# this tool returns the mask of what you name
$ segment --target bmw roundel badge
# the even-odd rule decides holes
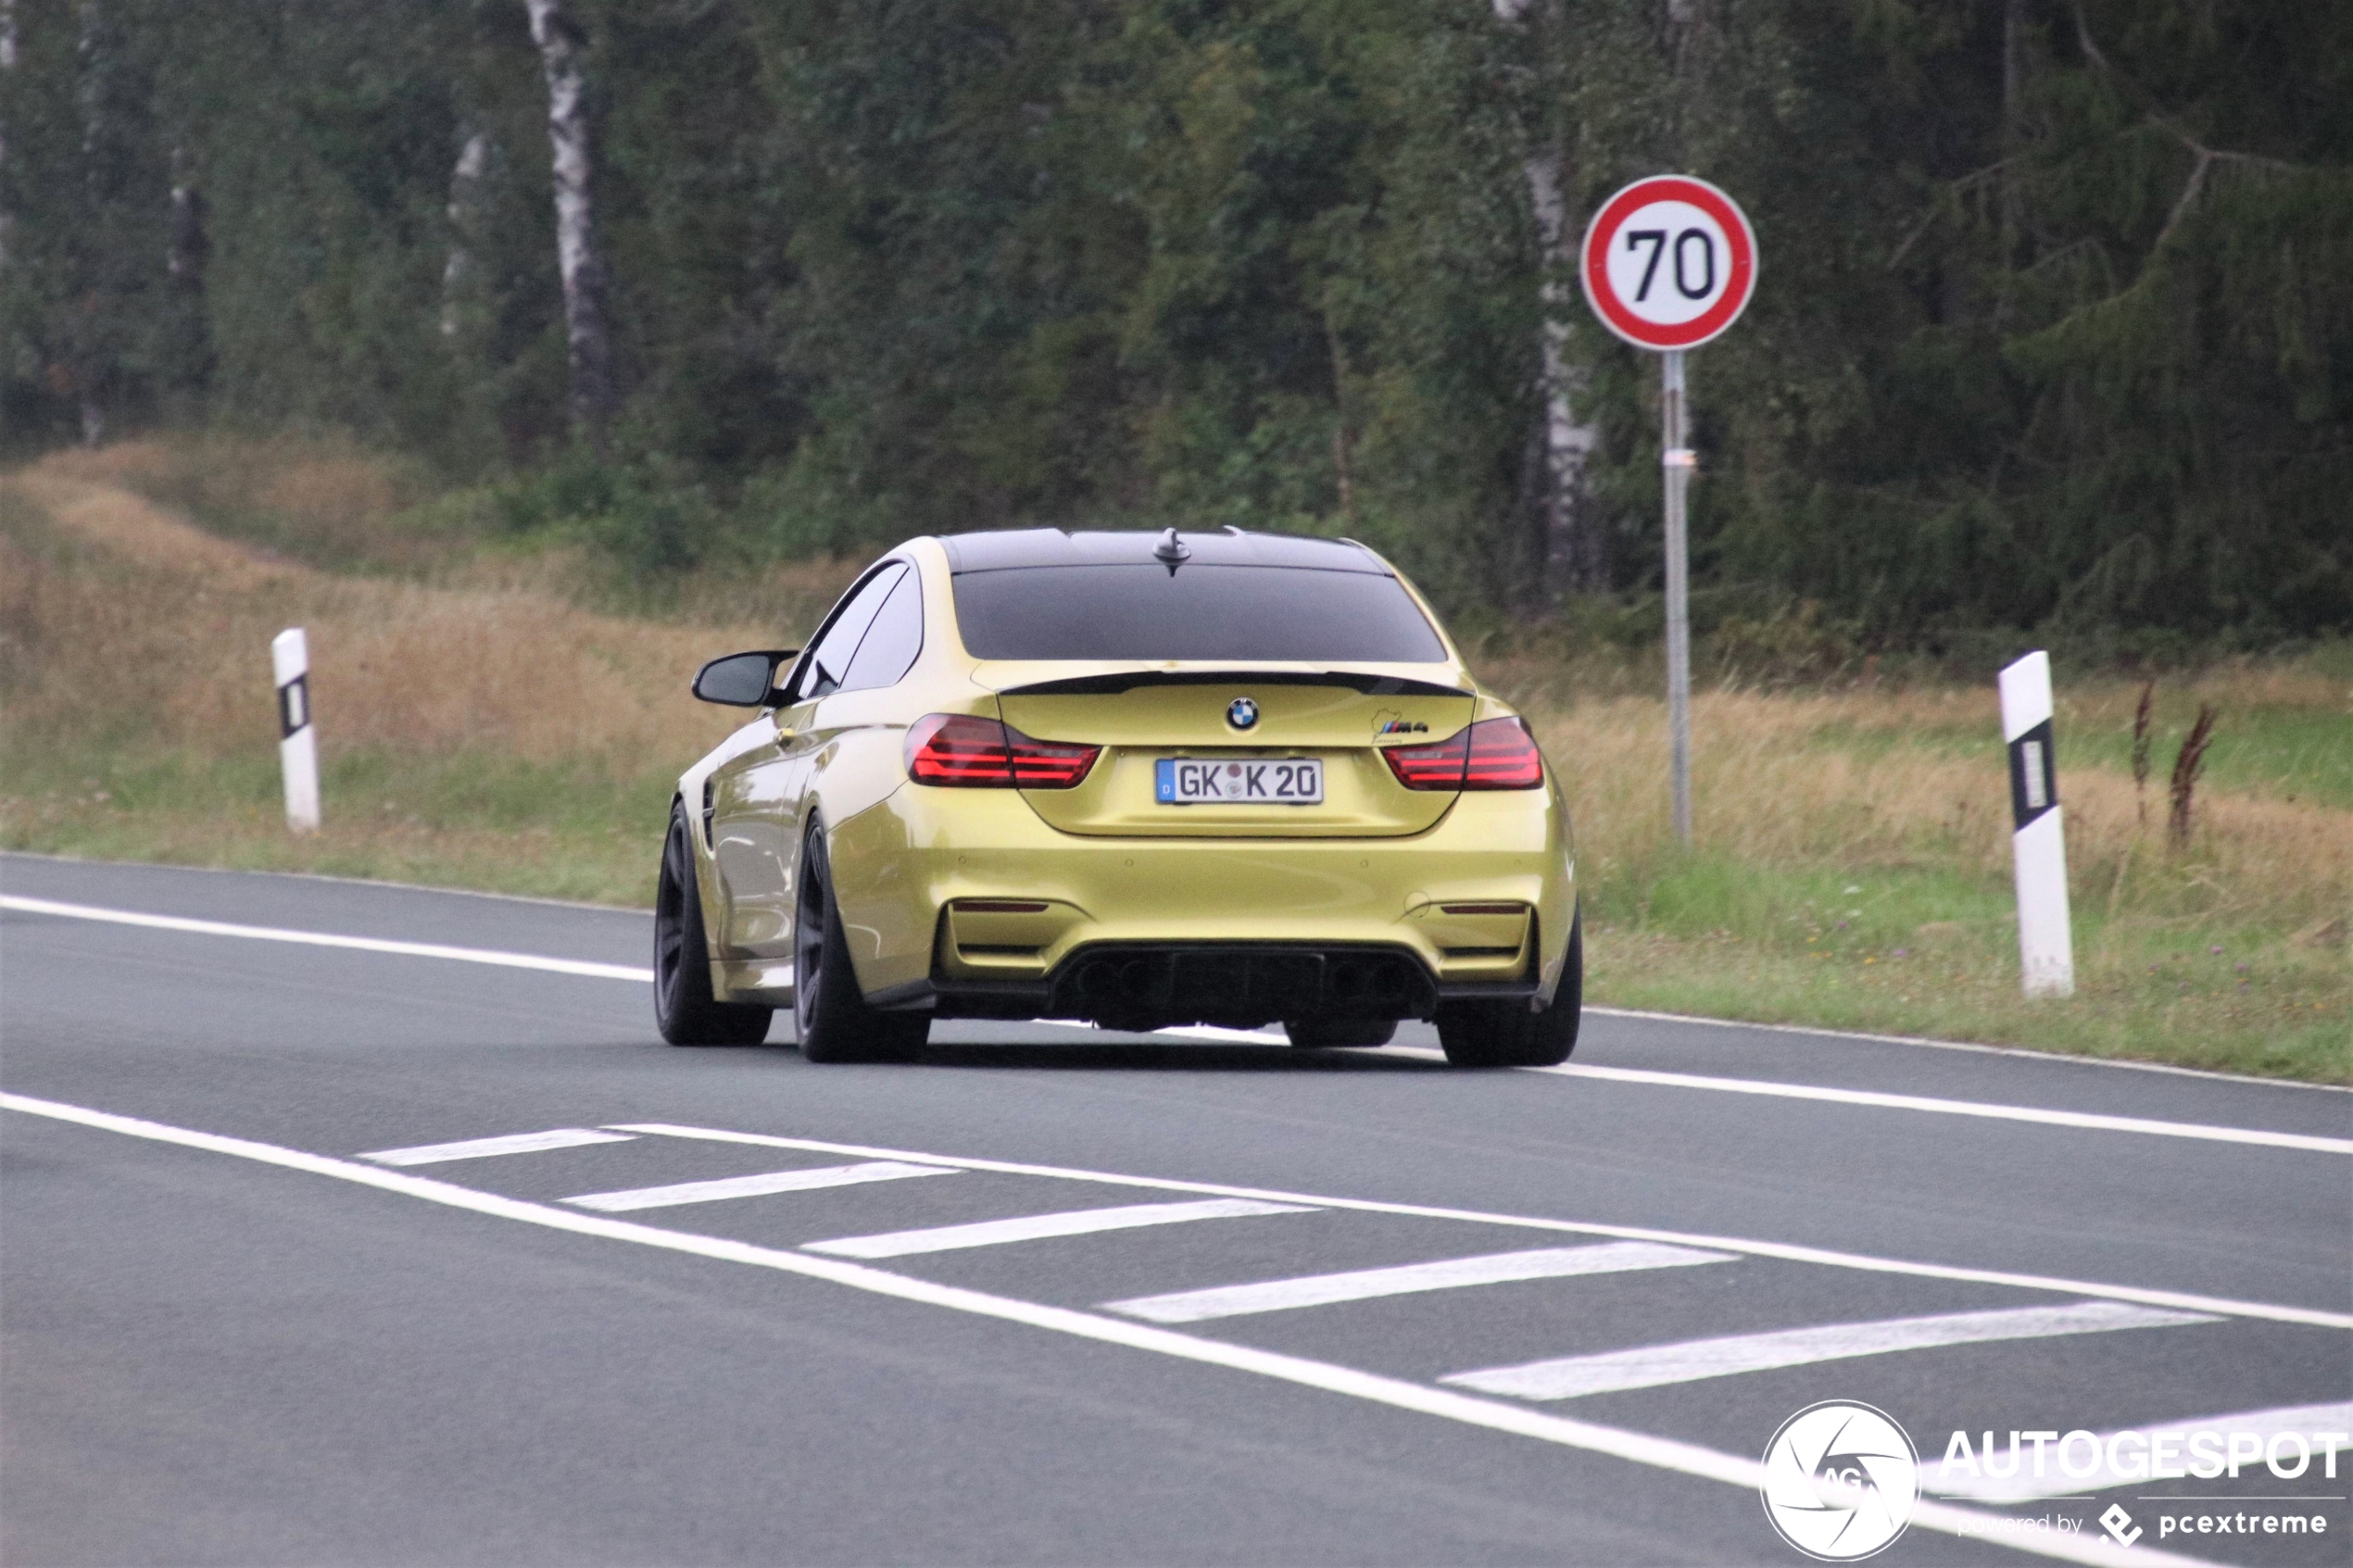
[[[1259,718],[1259,708],[1253,699],[1246,696],[1234,698],[1227,710],[1227,721],[1230,726],[1238,730],[1248,730],[1254,727]]]

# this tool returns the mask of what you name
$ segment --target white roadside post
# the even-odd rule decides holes
[[[1584,238],[1580,271],[1585,295],[1599,320],[1620,339],[1662,355],[1662,393],[1666,624],[1672,822],[1679,844],[1689,846],[1692,836],[1691,778],[1689,580],[1686,492],[1697,458],[1688,445],[1685,351],[1718,337],[1743,312],[1754,290],[1757,256],[1752,229],[1738,206],[1712,184],[1684,176],[1655,176],[1635,182],[1614,194],[1597,210]]]
[[[2013,848],[2023,992],[2030,997],[2070,997],[2074,993],[2070,915],[2061,811],[2057,790],[2052,722],[2054,707],[2048,654],[2038,650],[2001,670],[1999,679],[2003,729],[2007,749],[2014,826]]]
[[[281,730],[281,756],[288,827],[297,834],[314,833],[321,826],[316,740],[308,689],[307,639],[301,628],[284,630],[272,640],[271,650]]]

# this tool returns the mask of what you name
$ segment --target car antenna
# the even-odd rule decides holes
[[[1173,578],[1181,564],[1190,557],[1190,549],[1179,539],[1177,528],[1169,526],[1152,550],[1154,558],[1164,564]]]

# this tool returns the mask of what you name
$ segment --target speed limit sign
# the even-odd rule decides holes
[[[1756,273],[1754,233],[1738,206],[1716,186],[1688,176],[1648,177],[1621,189],[1600,208],[1590,224],[1583,246],[1581,274],[1586,297],[1597,316],[1616,334],[1637,346],[1660,351],[1683,350],[1706,343],[1727,329],[1748,304]]]

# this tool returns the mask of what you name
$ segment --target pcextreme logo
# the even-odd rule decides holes
[[[1795,1549],[1821,1562],[1849,1562],[1869,1557],[1894,1542],[1906,1528],[1919,1495],[1919,1459],[1911,1438],[1894,1420],[1872,1406],[1843,1401],[1824,1401],[1797,1411],[1775,1433],[1765,1452],[1765,1478],[1760,1490],[1767,1516],[1777,1533]]]

